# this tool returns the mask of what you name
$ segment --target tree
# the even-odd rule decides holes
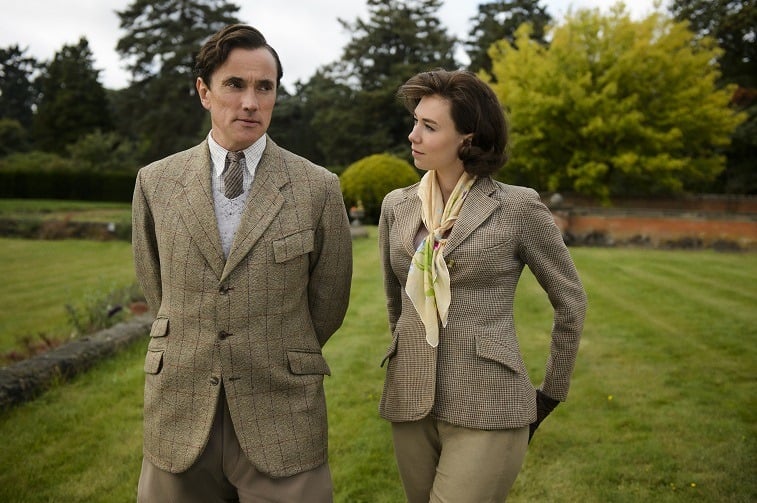
[[[29,149],[28,132],[17,119],[0,118],[0,158],[16,152],[23,152]]]
[[[744,117],[728,108],[733,88],[715,89],[719,73],[714,62],[720,51],[708,36],[696,41],[686,26],[658,13],[637,22],[631,20],[620,4],[604,17],[598,10],[579,10],[551,33],[552,44],[547,48],[533,42],[527,25],[517,31],[515,47],[504,41],[496,43],[489,53],[493,61],[494,89],[508,110],[512,127],[512,160],[501,173],[502,179],[534,186],[537,190],[574,191],[608,202],[613,196],[673,193],[710,184],[724,167],[723,149],[728,145],[730,134]]]
[[[4,48],[0,48],[0,118],[16,120],[25,128],[30,128],[32,124],[33,112],[33,106],[36,102],[37,94],[34,84],[34,77],[40,66],[36,59],[25,55],[26,49],[21,50],[17,44]]]
[[[240,7],[225,0],[135,0],[124,11],[116,11],[120,19],[120,27],[128,33],[118,41],[116,49],[127,62],[127,68],[132,72],[133,84],[117,98],[119,112],[131,120],[134,139],[146,145],[143,162],[148,162],[189,147],[201,139],[207,131],[204,111],[195,92],[195,80],[193,73],[195,55],[208,37],[228,24],[240,22],[235,16]]]
[[[514,43],[516,30],[524,23],[530,23],[532,27],[531,38],[546,47],[545,32],[547,26],[552,22],[552,18],[547,12],[545,7],[539,5],[539,0],[498,0],[478,5],[478,14],[470,20],[473,25],[469,33],[469,37],[465,44],[466,51],[470,59],[469,70],[474,71],[482,70],[491,74],[491,59],[487,51],[492,44],[500,40],[507,40],[510,44]]]
[[[67,146],[67,151],[71,160],[75,162],[77,169],[101,172],[106,171],[121,171],[136,170],[139,166],[136,156],[138,150],[131,142],[122,138],[116,132],[103,133],[99,131],[95,131],[84,136],[74,143]]]
[[[757,193],[757,170],[754,165],[754,160],[757,156],[757,136],[755,132],[757,125],[757,45],[755,41],[757,26],[757,4],[752,0],[674,0],[670,6],[670,11],[677,20],[687,22],[698,37],[709,36],[715,38],[723,52],[718,59],[722,73],[721,83],[735,83],[740,86],[732,98],[733,105],[747,114],[749,118],[734,131],[731,145],[727,151],[727,167],[717,181],[724,192],[747,193]]]
[[[94,69],[94,58],[86,38],[82,37],[76,45],[64,45],[44,69],[39,78],[41,96],[38,109],[33,121],[32,133],[35,145],[40,149],[52,152],[64,151],[65,146],[76,141],[79,137],[96,130],[108,131],[113,129],[105,91],[99,80],[99,70]]]
[[[754,0],[673,0],[670,6],[670,11],[676,20],[688,22],[699,38],[707,36],[715,39],[723,51],[718,59],[724,82],[736,82],[743,87],[757,88],[757,45],[755,41],[757,26],[757,5]]]
[[[359,18],[352,23],[341,20],[342,26],[353,34],[339,62],[322,68],[310,90],[317,92],[311,96],[309,107],[323,103],[324,107],[316,107],[312,123],[319,136],[319,143],[328,162],[343,166],[368,155],[381,152],[407,153],[407,137],[411,124],[409,114],[396,101],[396,92],[399,86],[416,73],[439,67],[452,69],[458,66],[454,56],[456,40],[445,31],[437,15],[442,0],[368,0],[369,15],[367,21]]]
[[[368,0],[369,18],[365,21],[359,18],[352,23],[339,19],[342,26],[352,33],[352,39],[345,48],[341,60],[346,66],[347,79],[356,80],[360,89],[368,91],[386,88],[386,84],[394,84],[399,80],[406,79],[420,71],[426,71],[436,66],[451,69],[457,66],[454,56],[455,38],[447,34],[437,15],[442,0]]]

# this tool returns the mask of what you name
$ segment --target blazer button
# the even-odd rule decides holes
[[[228,285],[220,285],[219,288],[219,293],[222,295],[227,295],[232,289],[233,291],[233,287],[229,287]]]
[[[224,340],[229,337],[234,335],[225,331],[221,330],[218,334],[218,339],[220,340]]]
[[[212,376],[209,381],[211,385],[215,386],[219,384],[220,380],[217,376]]]

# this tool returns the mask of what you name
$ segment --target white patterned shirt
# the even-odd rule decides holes
[[[250,189],[255,175],[256,170],[266,145],[266,135],[263,135],[260,139],[244,150],[243,193],[233,199],[228,199],[224,194],[223,171],[225,167],[225,160],[228,151],[222,147],[213,139],[211,130],[207,138],[211,156],[212,172],[212,187],[216,219],[224,254],[227,258],[242,216]]]

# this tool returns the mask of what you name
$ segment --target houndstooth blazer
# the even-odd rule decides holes
[[[206,446],[222,383],[240,446],[257,469],[273,477],[289,476],[319,466],[327,460],[327,424],[323,378],[331,373],[320,349],[343,322],[349,298],[352,264],[349,226],[337,176],[277,146],[270,137],[256,171],[242,219],[227,260],[223,253],[213,205],[210,153],[206,142],[140,169],[136,182],[133,201],[133,250],[137,277],[155,317],[145,361],[144,422],[144,456],[159,468],[175,473],[187,470]]]
[[[418,420],[428,415],[462,427],[485,429],[502,429],[522,427],[536,420],[535,390],[521,355],[513,318],[513,306],[516,287],[524,266],[528,266],[546,292],[554,309],[551,348],[541,389],[553,399],[566,400],[586,311],[586,296],[570,255],[550,212],[532,189],[507,185],[483,176],[476,181],[466,199],[443,252],[450,274],[452,298],[446,328],[440,326],[440,343],[435,349],[426,342],[424,327],[404,289],[412,257],[415,251],[414,240],[421,224],[421,202],[417,194],[418,184],[389,193],[383,201],[379,227],[379,242],[383,265],[389,324],[393,337],[382,364],[387,364],[385,381],[380,404],[380,415],[389,421],[401,422]]]

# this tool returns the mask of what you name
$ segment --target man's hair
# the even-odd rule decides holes
[[[254,49],[265,48],[273,55],[277,68],[277,89],[280,85],[283,71],[278,54],[268,43],[260,31],[250,26],[242,24],[236,24],[227,26],[216,33],[203,45],[197,55],[194,70],[196,76],[200,78],[209,86],[211,82],[211,77],[215,70],[225,62],[230,52],[235,48]]]
[[[470,141],[466,140],[457,153],[468,173],[479,176],[491,176],[507,162],[508,129],[503,109],[492,89],[471,72],[461,70],[449,71],[437,69],[432,71],[420,73],[412,77],[398,89],[398,96],[408,110],[413,113],[421,99],[426,96],[438,96],[449,102],[452,119],[458,132],[465,135],[472,134]]]

